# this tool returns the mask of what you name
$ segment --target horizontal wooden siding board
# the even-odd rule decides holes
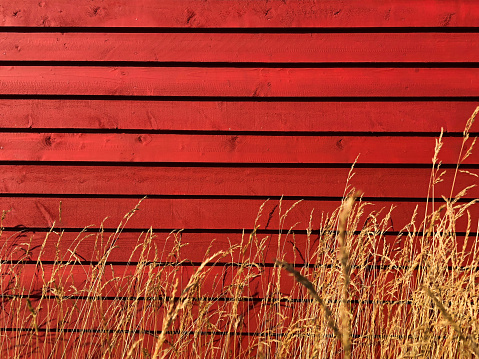
[[[358,158],[358,163],[375,164],[431,164],[434,153],[435,137],[371,136],[267,136],[241,135],[137,134],[49,133],[7,133],[0,133],[0,161],[67,161],[147,162],[192,163],[271,163],[352,164]],[[443,139],[444,146],[440,156],[443,163],[453,164],[457,162],[463,139],[452,137]],[[467,164],[476,163],[479,154],[473,154],[463,162]]]
[[[135,265],[143,260],[166,263],[170,262],[201,263],[211,254],[234,248],[231,252],[217,259],[215,265],[229,265],[242,263],[245,259],[253,260],[260,265],[272,266],[278,257],[289,263],[299,265],[327,265],[336,263],[338,257],[332,252],[325,253],[322,249],[337,242],[336,232],[328,232],[323,228],[322,234],[317,230],[308,235],[303,231],[276,233],[265,233],[260,230],[250,239],[251,231],[218,233],[205,231],[195,233],[184,231],[170,233],[163,231],[153,231],[152,236],[144,231],[116,233],[92,229],[82,233],[39,230],[26,230],[22,231],[8,230],[2,231],[2,247],[0,251],[0,257],[3,263],[20,260],[34,262],[39,260],[43,262],[84,263],[91,261],[96,263],[103,259],[111,245],[115,247],[106,258],[107,265],[112,264],[131,263]],[[388,233],[375,237],[372,242],[365,239],[369,234],[365,231],[361,234],[356,234],[349,236],[351,265],[390,265],[390,261],[383,257],[401,256],[400,251],[409,248],[419,254],[423,240],[422,234],[415,235]],[[470,263],[474,253],[475,237],[468,237],[467,243],[465,235],[460,234],[456,235],[456,248],[459,253],[464,249],[472,254],[464,257],[465,262],[460,262],[457,258],[455,264],[464,266]],[[147,243],[151,236],[150,249],[143,253],[141,243]],[[379,256],[366,256],[360,254],[374,250]],[[203,251],[198,248],[208,248],[209,252]],[[320,241],[323,245],[318,252]]]
[[[157,62],[177,62],[274,63],[374,63],[378,62],[401,63],[413,62],[436,63],[445,62],[476,63],[479,50],[476,33],[313,33],[309,34],[233,33],[65,33],[0,33],[0,47],[3,51],[0,61],[134,61]]]
[[[151,296],[171,297],[182,291],[188,284],[195,275],[199,284],[191,289],[190,295],[195,297],[250,298],[275,298],[282,297],[310,299],[308,291],[291,276],[286,274],[281,267],[266,267],[246,266],[246,268],[217,266],[204,267],[200,273],[199,266],[159,265],[138,272],[137,266],[120,264],[105,266],[76,265],[64,266],[49,264],[23,264],[20,273],[15,272],[17,264],[4,264],[2,269],[4,273],[1,289],[5,295],[19,294],[24,295],[30,292],[32,296],[38,297],[42,293],[55,294],[55,290],[63,289],[63,297],[84,293],[99,297],[128,298],[136,296],[138,288],[145,288],[149,278],[156,278],[148,285],[158,286],[156,291],[149,292]],[[383,284],[405,276],[405,269],[394,268],[382,273],[378,270],[371,270],[364,268],[352,268],[351,279],[365,285],[351,288],[350,299],[368,301],[375,299],[380,301],[393,300],[411,301],[411,297],[394,298],[401,289],[395,288],[388,294],[384,288],[375,286],[372,291],[369,286],[375,283]],[[340,274],[341,269],[339,263],[332,267],[298,268],[304,275],[313,279],[314,274],[327,275],[329,280]],[[413,283],[417,278],[417,271],[413,271],[408,278]],[[173,291],[176,278],[179,282],[177,292]],[[98,271],[102,271],[102,277],[96,278]],[[10,287],[11,280],[15,282],[16,287]],[[340,287],[339,282],[329,284]],[[273,288],[277,288],[279,292],[272,293]],[[333,295],[333,299],[339,299],[338,295]],[[413,291],[405,291],[411,295]]]
[[[451,0],[442,1],[428,0],[418,2],[414,0],[375,0],[347,2],[336,0],[319,1],[311,0],[290,3],[279,0],[267,1],[233,1],[211,0],[206,2],[201,0],[164,0],[160,2],[153,0],[138,0],[134,2],[126,0],[119,0],[112,3],[105,3],[99,0],[80,0],[72,3],[59,0],[50,0],[39,3],[24,0],[4,3],[0,9],[4,26],[55,27],[146,27],[211,28],[233,27],[248,28],[262,27],[293,28],[317,27],[321,28],[338,27],[346,28],[369,27],[479,27],[479,7],[476,2]]]
[[[318,101],[314,102],[294,101],[267,102],[245,101],[160,101],[51,99],[47,100],[19,99],[0,99],[0,129],[75,129],[108,130],[203,131],[252,131],[256,132],[271,131],[294,132],[376,132],[380,133],[395,132],[431,132],[439,134],[442,127],[445,132],[463,133],[466,122],[477,105],[477,101],[417,101],[413,102],[375,101]],[[479,126],[477,120],[471,128],[471,132],[479,132]]]
[[[251,167],[192,167],[182,166],[176,167],[160,166],[156,167],[128,166],[81,166],[61,165],[55,166],[38,164],[36,165],[1,165],[0,191],[5,194],[29,194],[98,195],[179,195],[196,196],[200,195],[225,196],[270,196],[325,197],[334,196],[341,197],[347,185],[359,189],[367,198],[384,197],[392,198],[399,197],[423,199],[427,196],[431,172],[429,168],[358,168],[353,171],[354,177],[347,183],[350,168],[273,168]],[[434,194],[438,198],[442,195],[449,197],[454,177],[455,169],[446,169],[441,181],[434,186]],[[470,174],[460,172],[455,180],[454,194],[476,182],[477,169],[469,169]],[[468,191],[467,198],[479,197],[479,189],[475,187]]]
[[[280,97],[445,97],[479,97],[479,70],[475,68],[255,68],[149,67],[108,67],[5,66],[0,69],[0,95],[104,95],[127,96],[171,96]]]
[[[250,199],[236,199],[222,198],[218,199],[200,198],[150,198],[141,203],[139,211],[129,220],[127,228],[183,229],[226,230],[251,230],[257,225],[262,229],[307,230],[311,214],[314,209],[313,229],[320,228],[321,214],[332,214],[342,203],[338,200],[304,200],[296,205],[287,216],[284,223],[280,225],[279,217],[299,201],[293,200],[280,200]],[[83,228],[87,226],[98,228],[104,222],[104,228],[117,228],[120,223],[124,223],[125,216],[137,206],[139,200],[134,198],[82,198],[4,197],[0,199],[0,209],[7,212],[2,223],[4,227],[35,227],[48,228],[54,225],[59,228]],[[425,210],[426,204],[420,200],[406,200],[384,201],[376,200],[366,207],[367,213],[382,210],[380,217],[384,217],[391,206],[395,206],[387,230],[399,231],[410,222],[416,206]],[[466,214],[457,220],[456,228],[466,228],[467,220]],[[471,206],[471,215],[478,216],[479,205]],[[429,210],[432,206],[437,209],[444,203],[437,201],[428,205]],[[420,210],[416,218],[417,225],[424,216],[424,210]],[[477,226],[473,221],[471,230],[475,231]]]

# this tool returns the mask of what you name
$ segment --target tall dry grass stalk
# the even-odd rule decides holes
[[[476,221],[469,213],[477,200],[465,200],[469,187],[454,195],[456,178],[467,175],[476,182],[475,174],[460,169],[461,162],[470,155],[474,141],[469,138],[469,131],[479,107],[467,124],[450,195],[435,204],[435,185],[441,181],[440,159],[442,136],[437,140],[426,207],[416,209],[409,224],[398,234],[392,234],[390,224],[392,210],[377,210],[359,196],[355,201],[354,190],[348,186],[343,201],[333,213],[305,218],[305,222],[286,227],[286,218],[300,203],[285,209],[281,200],[278,204],[280,229],[274,237],[261,231],[258,220],[266,215],[261,207],[251,233],[243,233],[241,240],[214,254],[209,248],[202,263],[192,264],[181,254],[187,243],[182,243],[181,230],[158,238],[150,228],[140,236],[128,262],[119,264],[110,258],[120,250],[125,226],[138,208],[127,214],[115,232],[86,228],[71,243],[65,243],[64,233],[52,228],[38,249],[25,232],[11,236],[1,233],[1,306],[0,348],[3,357],[16,358],[373,358],[467,358],[478,355],[479,325],[479,266]],[[87,241],[93,249],[95,260],[83,260],[79,249]],[[272,242],[277,249],[275,265],[266,253]],[[465,225],[457,228],[460,218]]]

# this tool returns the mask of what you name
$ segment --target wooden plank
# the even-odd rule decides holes
[[[434,153],[435,139],[431,137],[376,136],[265,136],[243,135],[138,134],[66,133],[8,133],[0,133],[0,161],[101,161],[128,162],[245,163],[307,163],[352,164],[360,153],[359,163],[372,164],[376,163],[395,164],[430,164]],[[443,163],[456,164],[463,138],[443,138],[444,145],[440,157]],[[476,163],[479,155],[476,151],[464,163]]]
[[[0,61],[135,61],[158,62],[192,62],[259,63],[329,63],[422,62],[476,62],[479,49],[476,33],[315,33],[308,34],[240,33],[71,33],[32,33],[27,36],[23,33],[2,33],[0,37],[0,47],[3,51]]]
[[[35,95],[85,95],[172,96],[277,97],[397,97],[449,97],[479,97],[479,70],[475,68],[213,68],[171,67],[158,68],[144,67],[89,67],[15,66],[0,67],[0,94]]]
[[[141,308],[144,298],[155,298],[159,305],[165,297],[177,296],[188,287],[190,298],[208,298],[213,303],[217,297],[220,303],[231,302],[231,299],[240,299],[247,309],[250,304],[246,299],[273,300],[279,306],[278,299],[311,299],[306,289],[284,270],[276,267],[256,268],[252,266],[246,268],[206,267],[199,271],[198,267],[172,266],[158,266],[154,268],[116,265],[112,265],[98,268],[87,266],[64,266],[45,264],[40,265],[24,264],[20,266],[3,265],[2,292],[6,296],[28,296],[37,298],[43,294],[54,298],[54,304],[68,296],[87,296],[95,298],[111,298],[126,299],[140,297],[137,304]],[[414,288],[419,280],[417,271],[410,272],[406,269],[370,270],[363,268],[352,270],[351,277],[350,299],[356,301],[364,301],[367,307],[369,301],[407,301],[413,299]],[[315,269],[299,269],[304,276],[311,279],[326,300],[338,301],[342,283],[338,278],[341,272],[341,268],[339,264],[334,267],[319,267]],[[79,308],[95,305],[81,298],[76,300]],[[456,271],[455,276],[470,276]],[[153,309],[153,315],[158,314],[161,321],[161,314]],[[12,322],[3,321],[8,326],[12,326]],[[147,329],[160,329],[157,327],[151,327]],[[98,300],[100,308],[103,302]],[[91,323],[83,323],[90,327]],[[40,323],[43,316],[39,316]],[[177,281],[178,287],[174,288]]]
[[[86,265],[63,265],[44,264],[40,265],[32,264],[22,264],[20,269],[19,265],[2,264],[3,275],[1,286],[3,295],[25,295],[38,296],[42,293],[55,295],[59,290],[63,290],[63,295],[83,295],[128,298],[143,294],[149,280],[151,285],[156,287],[154,293],[150,292],[150,296],[176,296],[184,290],[193,279],[198,284],[191,289],[190,295],[194,297],[221,297],[225,298],[246,297],[263,298],[270,295],[271,286],[277,286],[283,295],[299,291],[306,293],[304,289],[295,283],[294,279],[281,269],[268,267],[264,268],[249,267],[243,270],[237,267],[205,267],[198,273],[198,266],[185,266],[179,265],[157,266],[150,269],[144,267],[140,270],[135,266],[121,265],[97,267]],[[241,289],[236,288],[237,284],[245,284]],[[175,292],[174,286],[177,279],[178,285]],[[102,272],[101,277],[97,277],[100,270]],[[273,278],[276,282],[270,282]]]
[[[101,300],[67,299],[60,301],[56,299],[45,299],[39,300],[35,298],[30,299],[31,306],[38,313],[34,319],[25,299],[19,301],[0,313],[0,318],[3,324],[3,328],[15,328],[18,322],[23,322],[24,327],[31,328],[36,326],[41,331],[55,329],[74,330],[135,331],[161,331],[167,308],[164,304],[166,300],[160,296],[155,301],[139,299],[135,304],[135,300],[115,300],[107,299]],[[238,317],[227,316],[236,308],[238,316],[243,316],[241,323],[237,323],[237,331],[242,332],[248,332],[248,325],[251,333],[258,331],[261,324],[255,317],[271,310],[267,304],[264,309],[257,303],[242,301],[235,303],[222,301],[210,302],[194,302],[187,308],[188,317],[181,315],[174,320],[169,330],[180,330],[180,324],[192,331],[208,331],[208,326],[218,332],[227,332],[229,325],[233,326]],[[292,316],[293,308],[284,304],[276,307],[285,315]],[[203,314],[204,322],[199,322],[194,319],[202,316]],[[15,308],[17,313],[12,313]]]
[[[219,258],[216,263],[220,265],[245,262],[271,265],[278,258],[289,263],[300,265],[305,264],[312,265],[316,263],[327,264],[336,263],[337,258],[334,252],[325,253],[325,248],[337,242],[335,234],[331,233],[320,236],[319,231],[315,231],[309,236],[303,233],[264,234],[260,232],[250,239],[250,232],[240,233],[234,232],[214,233],[205,231],[200,233],[184,232],[173,233],[153,232],[153,236],[149,242],[150,235],[143,232],[124,232],[119,235],[109,232],[96,231],[93,229],[82,233],[75,232],[21,231],[4,230],[1,235],[2,245],[0,252],[0,258],[4,263],[21,260],[51,262],[69,262],[74,263],[91,261],[96,262],[106,258],[107,265],[130,262],[134,263],[142,260],[166,262],[178,261],[200,263],[214,253],[231,250],[228,254]],[[421,246],[422,234],[410,239],[406,234],[400,236],[389,234],[370,236],[366,239],[364,234],[347,238],[351,246],[350,253],[350,260],[353,265],[390,265],[389,261],[383,259],[383,255],[404,262],[403,250],[410,250],[416,253],[430,249]],[[475,234],[465,240],[465,236],[457,235],[453,245],[459,253],[465,251],[463,260],[458,256],[456,262],[448,265],[469,265],[475,253]],[[114,241],[115,247],[108,255],[104,257]],[[148,249],[143,252],[142,243],[148,244]],[[371,253],[366,258],[364,253]],[[426,246],[431,245],[427,240]],[[198,247],[206,250],[199,251]],[[380,255],[375,258],[372,254]]]
[[[253,261],[272,264],[277,257],[292,263],[302,263],[306,260],[311,262],[316,261],[311,252],[311,259],[307,257],[307,246],[311,249],[317,247],[317,233],[308,238],[305,234],[285,234],[278,238],[278,234],[258,234],[253,243],[249,243],[250,239],[250,233],[241,234],[237,232],[213,233],[209,232],[199,233],[184,232],[174,233],[154,233],[150,248],[144,252],[138,245],[144,242],[149,235],[144,232],[125,232],[120,235],[112,233],[103,233],[93,230],[82,233],[78,232],[16,231],[2,231],[2,246],[0,252],[0,260],[7,261],[29,260],[34,261],[100,261],[115,240],[115,247],[107,257],[107,263],[116,263],[137,262],[143,259],[151,261],[180,261],[200,263],[210,255],[237,246],[241,247],[218,259],[218,263],[224,264],[233,263],[241,263],[247,258]],[[199,252],[198,248],[204,249]],[[208,255],[206,249],[210,250]],[[181,246],[177,247],[180,242]]]
[[[97,329],[107,331],[118,331],[126,336],[126,331],[147,331],[153,334],[161,331],[167,309],[161,297],[155,301],[145,301],[141,299],[137,302],[118,300],[96,300],[90,301],[79,299],[65,299],[61,302],[56,299],[31,300],[31,304],[37,315],[34,320],[25,300],[12,306],[0,314],[4,329],[15,328],[18,321],[22,321],[25,327],[36,326],[41,331],[64,328],[65,332],[72,329],[89,331]],[[239,335],[250,333],[258,333],[269,330],[280,332],[286,332],[294,317],[295,322],[300,320],[302,313],[307,312],[307,308],[312,303],[279,303],[274,305],[255,302],[240,301],[235,303],[228,301],[192,302],[173,322],[168,330],[173,331],[182,330],[201,333],[207,332],[223,334],[235,332]],[[368,306],[365,311],[378,311]],[[170,334],[173,338],[179,335]],[[18,310],[14,315],[13,309]]]
[[[160,333],[167,308],[163,307],[163,301],[159,299],[155,302],[139,300],[136,304],[133,300],[127,301],[101,300],[91,301],[76,299],[65,299],[61,302],[57,299],[45,299],[41,300],[31,299],[31,305],[37,312],[37,317],[33,318],[25,300],[17,303],[5,313],[0,313],[5,329],[14,328],[16,317],[23,319],[27,327],[37,326],[42,331],[62,328],[66,331],[73,329],[89,331],[96,329],[116,331],[150,331]],[[208,332],[225,333],[236,331],[239,335],[249,333],[259,333],[274,329],[276,333],[286,333],[293,322],[300,326],[300,322],[306,321],[305,314],[309,320],[313,320],[313,315],[316,305],[306,302],[268,304],[255,302],[233,302],[218,302],[204,303],[193,302],[182,312],[189,315],[181,315],[173,322],[170,330],[180,330],[182,324],[184,330],[201,333]],[[354,303],[350,306],[356,317],[360,309],[362,314],[375,314],[387,319],[387,310],[394,311],[388,315],[399,315],[403,312],[412,310],[409,305],[401,304],[391,304],[377,303],[375,307],[368,303],[360,305]],[[354,328],[354,335],[361,335],[361,328]],[[13,316],[12,309],[17,309],[17,313]],[[124,320],[128,316],[131,320]],[[44,333],[39,334],[42,338]]]
[[[114,195],[125,194],[142,196],[147,195],[178,195],[251,196],[342,197],[345,191],[346,183],[350,169],[346,168],[300,168],[222,167],[183,167],[101,166],[85,166],[71,165],[52,166],[40,165],[1,165],[0,192],[8,194],[51,194]],[[427,197],[431,173],[431,169],[423,168],[358,168],[353,171],[354,176],[349,182],[349,186],[358,189],[368,198],[401,197],[422,199]],[[434,186],[434,197],[439,198],[443,195],[449,198],[455,170],[447,169],[442,177],[442,181]],[[478,170],[470,169],[471,174],[458,172],[454,188],[453,194],[477,182]],[[479,198],[479,189],[475,187],[468,191],[466,198]]]
[[[282,200],[280,209],[279,201],[258,199],[214,199],[192,198],[166,198],[164,199],[147,199],[140,206],[140,210],[129,220],[127,228],[140,228],[145,230],[151,226],[158,229],[242,230],[250,231],[257,226],[261,229],[278,229],[304,231],[309,227],[311,213],[314,209],[313,217],[317,220],[312,222],[313,229],[320,228],[321,215],[331,214],[340,205],[339,201],[304,200],[291,210],[282,223],[279,218],[298,201]],[[31,197],[5,197],[0,199],[0,209],[8,211],[3,222],[3,227],[50,227],[55,223],[55,228],[83,228],[87,226],[98,228],[102,222],[105,228],[116,228],[124,218],[138,203],[138,199],[122,198],[53,198]],[[388,230],[399,231],[409,223],[416,206],[419,206],[416,225],[424,218],[425,204],[418,201],[373,201],[365,210],[367,214],[385,208],[379,215],[382,219],[391,206],[395,207],[391,218],[388,222]],[[456,222],[457,229],[466,230],[467,220],[464,216]],[[470,207],[472,216],[478,216],[479,205]],[[476,231],[477,223],[472,220],[472,231]],[[436,201],[434,205],[436,209],[443,203]],[[259,210],[263,204],[261,216],[257,219]]]
[[[5,358],[14,358],[33,357],[39,359],[59,359],[64,358],[66,353],[73,358],[89,358],[97,356],[107,352],[116,357],[122,357],[131,349],[131,341],[136,342],[141,339],[140,343],[132,353],[138,357],[146,353],[152,354],[157,340],[153,335],[147,334],[125,334],[103,333],[94,330],[84,333],[64,331],[51,331],[47,333],[40,331],[38,335],[34,332],[29,332],[29,327],[17,327],[15,328],[5,328],[1,333],[3,340],[0,355]],[[115,345],[110,350],[109,343],[115,340]],[[201,342],[201,340],[196,340],[196,342]]]
[[[133,358],[152,357],[158,337],[158,333],[104,333],[93,330],[86,332],[39,332],[38,336],[35,332],[23,332],[17,326],[18,332],[10,332],[10,328],[0,332],[4,340],[4,344],[1,348],[1,355],[6,358],[21,358],[28,354],[39,359],[63,359],[66,353],[74,358],[91,358],[108,352],[112,357],[120,358],[131,352]],[[205,332],[194,334],[194,331],[187,331],[181,334],[167,334],[164,347],[165,351],[175,349],[175,353],[186,357],[194,353],[200,357],[215,359],[224,358],[225,353],[243,353],[252,354],[256,353],[259,343],[264,337],[250,337],[246,335],[231,335],[227,344],[225,335]],[[275,350],[276,343],[271,339],[272,343],[268,346],[268,350]],[[138,343],[136,346],[132,348],[132,343]],[[39,340],[42,345],[37,345]],[[111,346],[112,341],[115,345]]]
[[[55,128],[81,129],[158,130],[229,131],[283,131],[287,132],[302,131],[316,132],[320,131],[379,132],[439,132],[442,127],[445,132],[463,132],[466,120],[470,117],[477,105],[475,101],[435,101],[397,102],[389,101],[373,102],[369,101],[309,102],[260,102],[182,101],[148,101],[66,100],[0,99],[0,128],[30,128],[34,129]],[[479,133],[479,121],[476,121],[471,130]]]
[[[255,298],[260,299],[267,298],[276,299],[280,298],[311,299],[308,291],[282,268],[249,266],[245,268],[216,266],[204,267],[199,271],[199,266],[184,266],[180,265],[158,266],[153,268],[121,265],[113,265],[96,267],[85,265],[55,265],[42,263],[42,265],[30,264],[12,265],[2,264],[3,275],[1,288],[4,295],[29,295],[37,298],[43,294],[57,297],[61,289],[64,297],[74,295],[117,298],[148,297],[164,297],[177,296],[189,285],[196,283],[190,290],[189,295],[194,298]],[[391,283],[408,274],[406,269],[371,270],[355,268],[351,273],[351,282],[361,287],[351,287],[350,296],[351,300],[400,300],[399,296],[403,296],[401,300],[410,300],[413,290],[396,286],[394,292],[387,293],[390,288],[386,283]],[[313,280],[321,288],[324,293],[336,299],[342,284],[338,277],[342,271],[339,263],[334,267],[298,268],[304,276]],[[418,278],[414,273],[408,278],[413,284]],[[178,286],[175,291],[174,285],[178,279]],[[319,282],[319,277],[323,275],[323,282]],[[150,291],[145,296],[145,289]]]
[[[187,27],[201,28],[236,27],[346,27],[350,28],[361,27],[447,27],[466,26],[477,27],[479,23],[479,7],[475,2],[451,0],[440,1],[434,0],[426,0],[419,3],[414,0],[389,0],[385,1],[375,0],[347,2],[332,0],[315,1],[311,0],[290,3],[279,0],[267,1],[233,1],[211,0],[206,2],[201,0],[164,0],[160,2],[153,0],[141,0],[133,2],[125,0],[109,2],[81,0],[71,3],[60,0],[50,0],[37,3],[22,1],[2,3],[2,25],[7,26],[32,26],[47,27],[51,26],[82,27],[88,26],[99,27]]]

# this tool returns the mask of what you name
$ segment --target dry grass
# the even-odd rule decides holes
[[[265,262],[266,236],[256,228],[249,234],[243,234],[242,241],[216,253],[206,253],[203,263],[191,266],[186,258],[181,258],[181,232],[172,232],[165,238],[156,237],[151,229],[143,234],[130,258],[139,258],[119,266],[113,266],[109,258],[118,248],[123,229],[136,209],[127,214],[115,233],[108,235],[102,229],[94,233],[96,262],[86,263],[77,255],[77,248],[91,231],[81,232],[66,251],[57,250],[53,261],[43,261],[48,241],[61,243],[63,235],[52,230],[46,237],[36,260],[31,261],[34,249],[29,241],[13,245],[14,237],[2,236],[2,306],[0,340],[1,352],[12,358],[293,358],[467,358],[478,356],[479,324],[479,267],[477,233],[472,235],[469,210],[475,201],[465,201],[466,189],[454,195],[454,184],[450,195],[438,204],[428,200],[425,208],[417,208],[408,226],[392,241],[387,239],[390,211],[370,211],[370,206],[359,197],[354,201],[348,194],[333,214],[320,216],[321,229],[313,233],[311,224],[319,221],[312,215],[308,220],[306,248],[301,248],[304,257],[297,263],[285,263],[285,243],[294,243],[299,226],[281,229],[276,236],[278,247],[276,264]],[[455,176],[471,176],[467,171],[461,172],[460,164],[471,152],[473,140],[468,137],[477,110],[468,122]],[[439,157],[443,136],[437,140],[431,175],[430,194],[441,179]],[[164,241],[173,241],[175,250],[164,253]],[[455,228],[460,217],[467,218],[467,228]],[[421,210],[426,212],[425,220],[419,223],[416,219]],[[282,223],[292,208],[280,214]],[[236,262],[225,263],[225,258],[239,258]],[[346,193],[353,194],[355,189],[347,187]]]

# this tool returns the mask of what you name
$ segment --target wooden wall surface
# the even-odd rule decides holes
[[[159,238],[175,229],[184,229],[183,240],[191,244],[182,249],[182,255],[195,263],[202,262],[209,241],[217,237],[214,249],[221,249],[241,238],[242,229],[252,230],[260,204],[269,199],[259,222],[260,231],[275,233],[280,227],[277,205],[282,195],[284,208],[304,198],[282,225],[306,231],[311,210],[331,213],[340,203],[351,164],[360,153],[353,183],[378,208],[395,204],[391,225],[392,234],[407,224],[415,205],[425,203],[436,136],[444,127],[443,168],[455,168],[464,126],[479,102],[479,3],[463,0],[264,1],[216,0],[80,0],[4,1],[0,6],[0,209],[9,211],[2,223],[6,234],[15,235],[21,228],[39,244],[51,226],[64,230],[67,241],[86,225],[112,232],[144,195],[148,196],[130,222],[119,244],[125,250],[113,252],[108,264],[122,268],[141,231],[152,226]],[[462,168],[479,175],[479,156],[476,150]],[[94,260],[90,242],[85,241],[77,251],[85,261]],[[451,171],[437,189],[448,195],[453,176]],[[42,259],[54,261],[54,247],[44,252]],[[475,181],[465,178],[455,184],[458,189]],[[26,266],[36,266],[37,249]],[[479,188],[469,191],[468,198],[479,197]],[[273,264],[273,254],[265,262]],[[479,132],[476,123],[470,131]]]

